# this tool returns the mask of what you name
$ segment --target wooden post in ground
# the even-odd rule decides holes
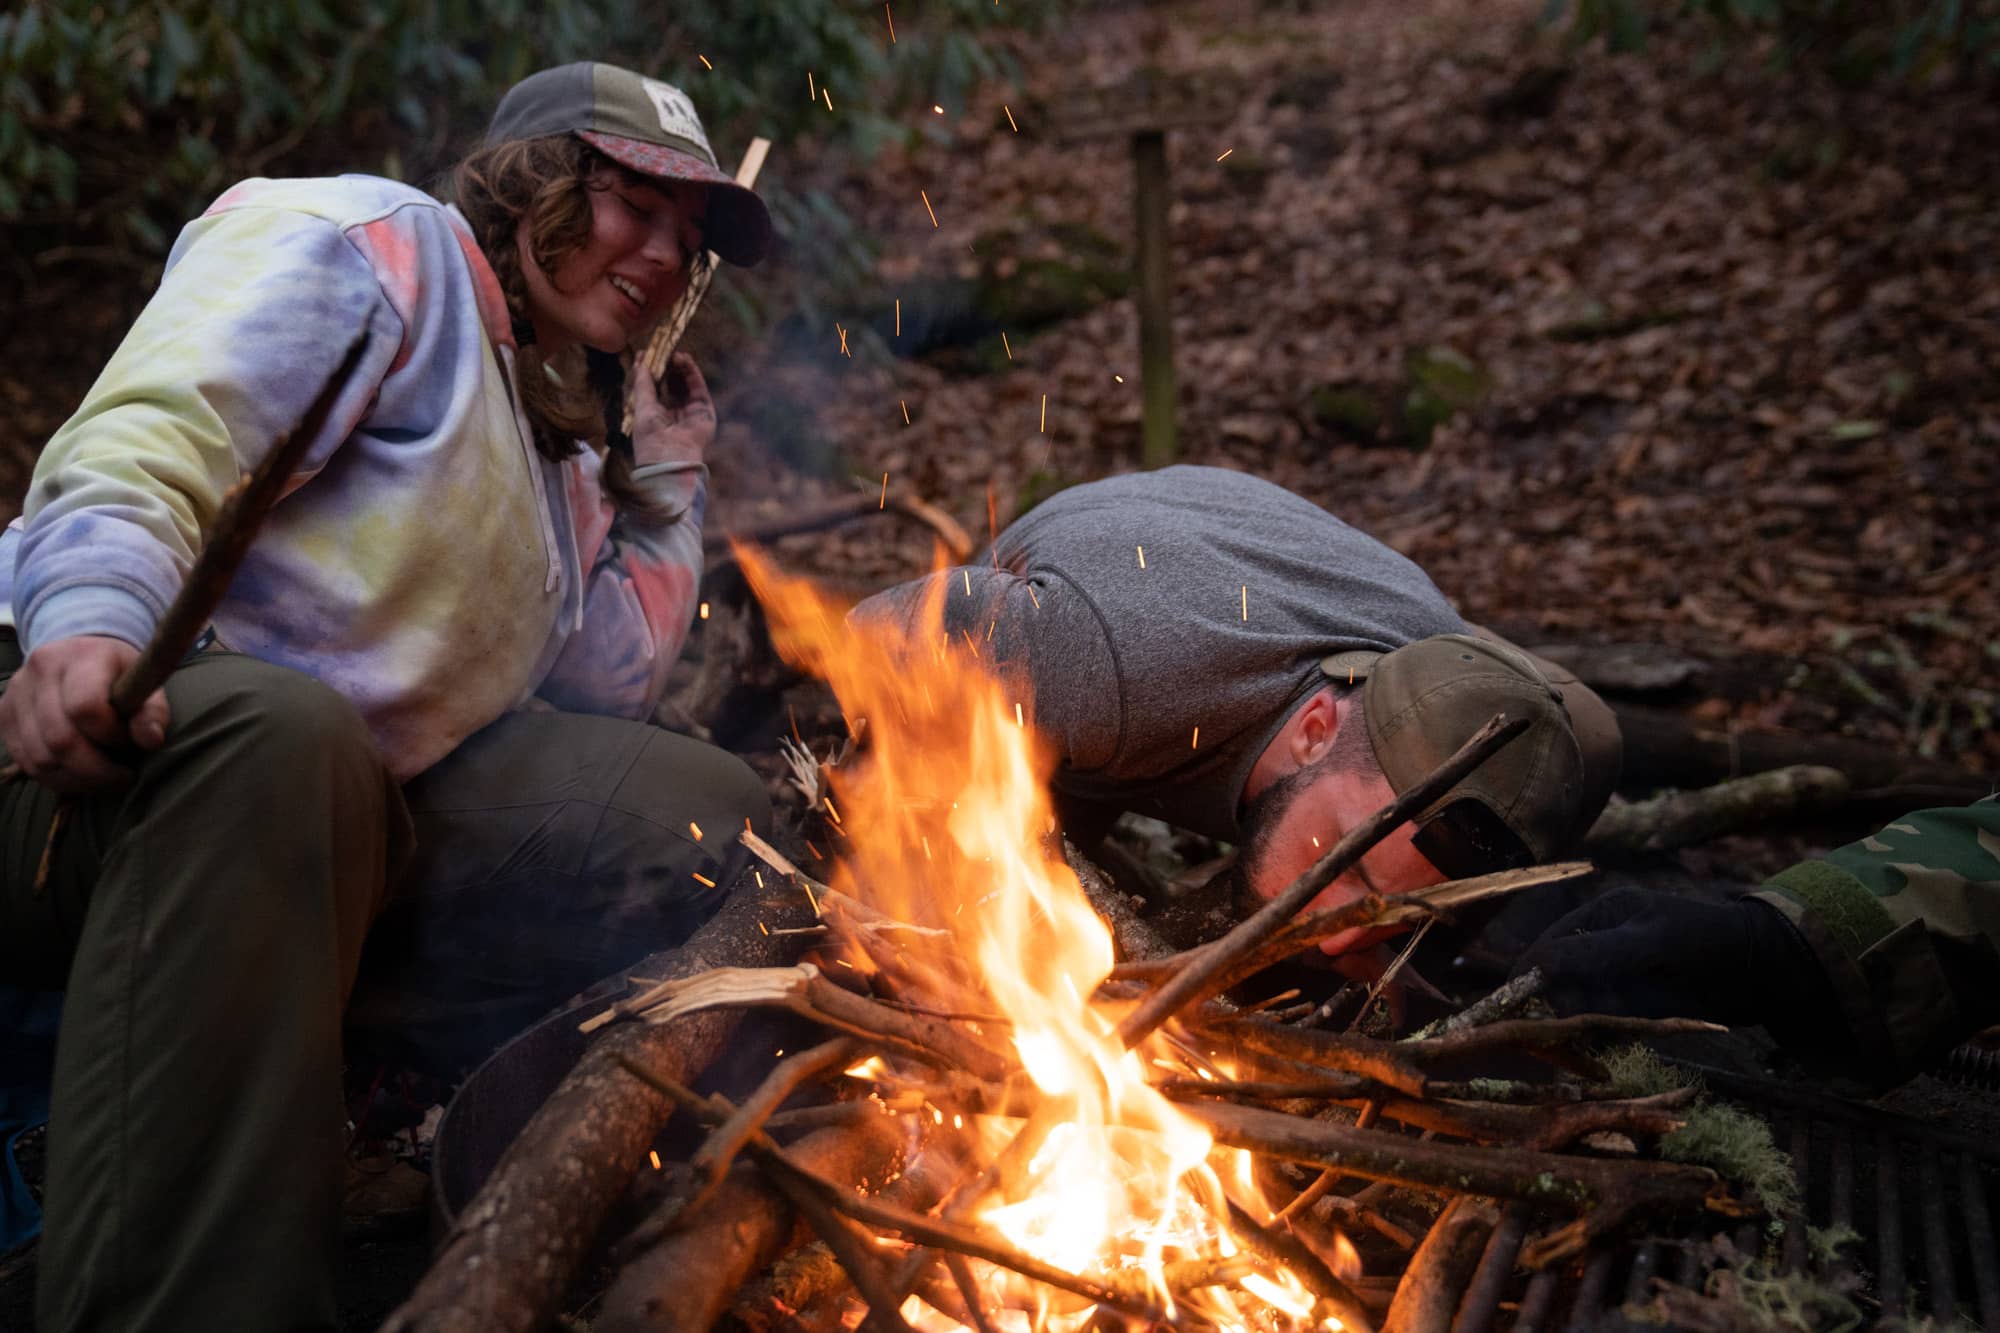
[[[1135,188],[1137,296],[1142,397],[1142,461],[1148,469],[1168,465],[1178,457],[1175,409],[1176,387],[1172,350],[1168,217],[1170,194],[1165,130],[1148,128],[1135,133],[1132,140]]]
[[[1172,349],[1172,273],[1168,219],[1171,201],[1166,136],[1174,128],[1227,125],[1237,93],[1228,85],[1148,67],[1118,85],[1086,90],[1073,100],[1058,137],[1070,141],[1117,136],[1129,137],[1134,169],[1135,298],[1139,319],[1139,350],[1142,404],[1142,461],[1148,468],[1171,464],[1178,456],[1176,417],[1177,388]]]

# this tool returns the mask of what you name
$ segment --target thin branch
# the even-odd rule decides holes
[[[759,1131],[748,1140],[744,1149],[759,1162],[812,1191],[831,1208],[867,1226],[898,1232],[920,1243],[946,1249],[1008,1269],[1036,1281],[1115,1308],[1143,1319],[1169,1323],[1170,1315],[1149,1300],[1132,1300],[1127,1294],[1054,1267],[966,1227],[853,1195],[849,1190],[798,1165],[766,1135]],[[619,1062],[629,1073],[691,1113],[711,1121],[727,1117],[735,1109],[721,1096],[703,1097],[671,1078],[656,1076],[622,1057]]]
[[[263,521],[319,435],[369,347],[372,335],[365,329],[358,334],[294,430],[274,443],[263,459],[228,492],[185,581],[137,659],[124,670],[113,684],[110,703],[120,717],[131,717],[178,666],[211,619]]]
[[[1120,1022],[1116,1035],[1128,1050],[1182,1010],[1215,991],[1212,982],[1234,962],[1250,953],[1276,932],[1323,889],[1398,826],[1431,803],[1503,745],[1529,727],[1528,718],[1507,721],[1497,714],[1430,776],[1409,788],[1389,805],[1347,832],[1322,858],[1210,950],[1203,951]]]
[[[689,1161],[696,1187],[685,1209],[690,1212],[708,1200],[750,1136],[759,1131],[781,1104],[802,1084],[850,1063],[859,1049],[859,1042],[845,1035],[780,1060],[729,1120],[712,1133]]]

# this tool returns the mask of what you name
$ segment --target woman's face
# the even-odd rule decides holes
[[[522,268],[538,344],[549,354],[580,344],[604,352],[620,352],[672,306],[688,285],[692,261],[704,246],[701,225],[707,206],[708,187],[699,183],[653,180],[606,167],[590,182],[591,228],[587,241],[550,275],[532,260],[525,227],[516,230]]]

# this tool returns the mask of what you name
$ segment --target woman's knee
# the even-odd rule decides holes
[[[702,847],[720,862],[724,848],[736,842],[736,833],[746,827],[767,835],[771,818],[770,796],[762,779],[739,756],[681,735],[660,730],[650,737],[621,787],[616,803],[630,810],[657,812],[701,829]]]
[[[214,654],[190,662],[169,679],[169,748],[202,754],[205,764],[238,780],[286,787],[300,778],[321,776],[330,770],[371,775],[382,767],[373,737],[354,706],[328,686],[302,673],[238,654]]]

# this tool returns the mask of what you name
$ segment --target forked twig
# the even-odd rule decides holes
[[[1231,965],[1270,938],[1323,889],[1408,818],[1425,808],[1492,754],[1528,727],[1526,717],[1509,721],[1497,714],[1434,772],[1348,832],[1318,861],[1210,950],[1205,950],[1124,1018],[1117,1029],[1118,1039],[1129,1049],[1183,1009],[1214,992],[1213,981]]]

